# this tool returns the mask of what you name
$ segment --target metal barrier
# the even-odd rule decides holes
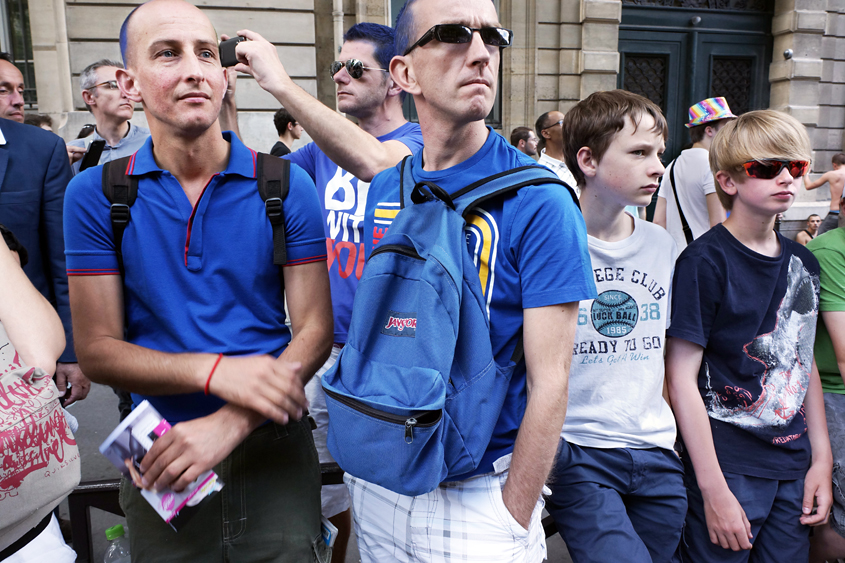
[[[93,545],[90,512],[90,508],[97,508],[116,515],[125,516],[119,504],[119,493],[120,479],[81,482],[68,497],[73,547],[77,554],[77,563],[93,563]],[[342,484],[344,473],[336,463],[321,464],[322,486],[329,485]],[[550,515],[541,521],[547,538],[558,532]]]

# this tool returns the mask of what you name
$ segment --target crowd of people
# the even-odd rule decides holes
[[[764,109],[735,116],[723,97],[707,98],[689,108],[690,146],[664,167],[663,158],[669,127],[658,105],[622,89],[591,94],[567,112],[549,111],[505,139],[484,123],[495,99],[501,51],[513,42],[490,1],[408,0],[393,28],[362,22],[347,30],[332,72],[339,114],[293,82],[272,44],[251,30],[237,30],[236,65],[221,66],[217,32],[199,8],[181,0],[151,0],[132,10],[120,29],[121,60],[93,61],[80,75],[82,98],[96,122],[67,145],[49,131],[51,123],[23,113],[23,77],[7,55],[0,55],[0,220],[10,232],[0,253],[5,292],[0,298],[0,350],[18,350],[0,376],[0,420],[27,423],[3,390],[38,381],[57,410],[85,397],[92,381],[115,388],[123,418],[145,399],[172,425],[139,462],[139,482],[122,480],[120,502],[128,523],[133,561],[342,561],[354,533],[362,561],[540,562],[547,557],[542,511],[550,512],[574,562],[822,562],[845,558],[845,402],[845,223],[841,223],[845,154],[833,156],[833,170],[810,181],[811,144],[804,126],[787,114]],[[466,210],[464,244],[478,275],[488,331],[479,342],[509,376],[502,404],[477,406],[491,432],[469,469],[418,495],[397,489],[389,447],[372,475],[346,471],[344,484],[321,486],[320,464],[365,455],[361,444],[343,442],[330,414],[338,398],[323,389],[366,360],[377,340],[404,367],[424,369],[402,353],[432,329],[421,327],[424,312],[391,311],[369,340],[349,331],[354,317],[380,314],[359,297],[375,291],[364,270],[369,258],[397,246],[383,241],[408,202],[455,205],[450,197],[515,169],[540,166],[548,176],[499,192]],[[10,500],[40,463],[2,426],[4,465],[0,483],[0,548],[0,560],[60,562],[67,553],[52,511],[61,493],[9,512]],[[273,117],[278,139],[266,156],[242,144],[235,98],[238,73],[248,74],[283,106]],[[211,468],[225,487],[177,533],[145,501],[139,488],[181,490]],[[801,192],[827,183],[832,191],[829,216],[811,215],[795,242],[776,232],[775,222]],[[397,426],[384,416],[380,424],[406,448],[432,424],[420,413]],[[72,421],[62,417],[52,431],[70,450]],[[321,515],[338,528],[333,550],[321,538]],[[396,253],[396,267],[407,268],[425,258],[408,250]],[[394,365],[368,362],[366,374],[390,379]],[[413,95],[419,123],[406,121],[401,103]],[[27,365],[55,375],[55,389],[27,372]],[[130,123],[140,103],[148,128]],[[66,494],[78,480],[77,465],[64,481]],[[658,195],[652,223],[643,211]],[[312,141],[295,148],[304,130]]]

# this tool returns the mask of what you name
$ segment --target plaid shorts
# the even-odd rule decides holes
[[[352,498],[353,516],[362,563],[382,563],[387,561],[431,563],[435,562],[536,563],[546,559],[546,543],[541,520],[544,501],[539,497],[527,531],[510,514],[502,501],[502,491],[508,471],[495,474],[487,474],[459,482],[445,483],[432,492],[414,497],[401,495],[347,474],[344,478]]]

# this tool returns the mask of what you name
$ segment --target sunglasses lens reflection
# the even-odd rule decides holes
[[[794,179],[803,176],[807,171],[809,167],[809,162],[799,160],[793,161],[767,160],[765,161],[753,161],[743,164],[748,176],[759,179],[772,179],[778,176],[784,168],[787,168],[790,174]]]

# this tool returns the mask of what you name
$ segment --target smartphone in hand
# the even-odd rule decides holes
[[[105,146],[106,142],[105,140],[95,140],[90,143],[89,148],[83,157],[80,166],[80,171],[84,170],[90,167],[97,166],[98,164]]]
[[[236,36],[220,43],[219,49],[221,64],[224,67],[230,67],[235,66],[238,62],[236,52],[236,47],[238,43],[248,40],[244,37],[240,36]]]

